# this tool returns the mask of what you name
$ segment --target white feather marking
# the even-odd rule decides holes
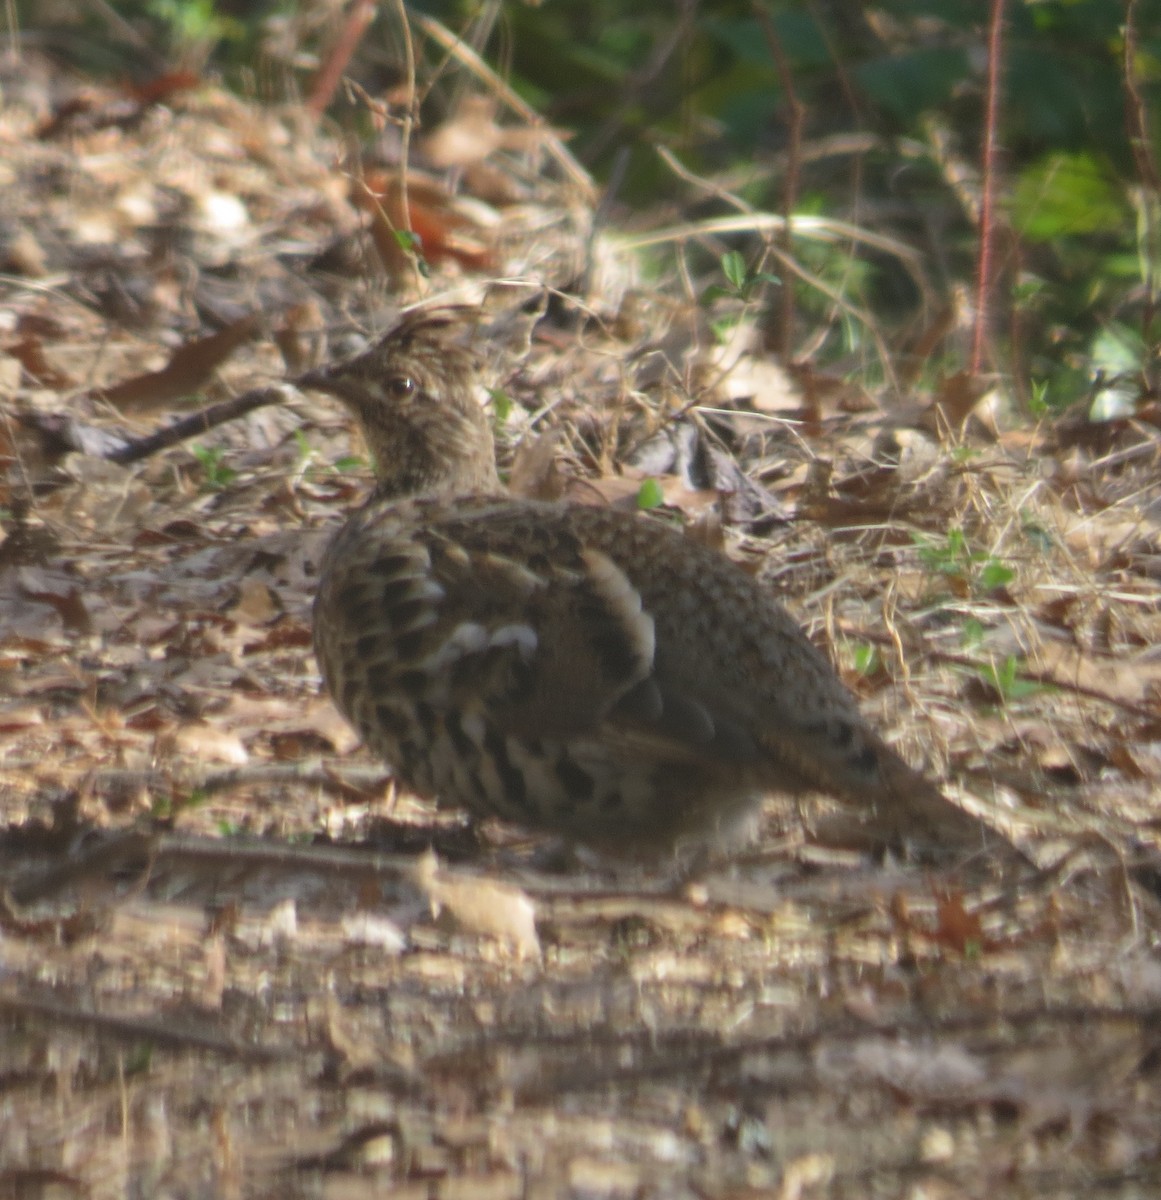
[[[602,597],[632,635],[642,678],[652,666],[655,652],[655,630],[652,616],[643,610],[641,595],[618,565],[606,555],[596,550],[586,549],[582,555],[589,577]]]
[[[432,673],[440,671],[468,655],[478,653],[488,645],[488,632],[482,625],[474,622],[464,622],[459,624],[445,640],[426,658],[416,665],[420,669]]]
[[[407,623],[396,627],[395,632],[400,635],[415,632],[431,625],[438,619],[438,614],[434,608],[425,608],[418,613]]]
[[[498,647],[515,646],[524,660],[530,660],[538,647],[538,637],[536,631],[528,625],[516,624],[503,626],[493,631],[489,640],[489,646]]]
[[[425,576],[417,577],[416,584],[408,590],[406,596],[407,600],[418,599],[436,601],[446,598],[446,591],[441,585],[429,576]]]
[[[461,728],[468,738],[478,747],[483,747],[486,731],[485,721],[479,711],[468,711],[461,717]]]

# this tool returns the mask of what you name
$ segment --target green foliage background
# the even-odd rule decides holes
[[[659,149],[756,209],[778,213],[786,208],[791,90],[805,109],[793,212],[845,220],[915,247],[939,295],[970,294],[979,234],[970,198],[977,193],[987,60],[985,0],[887,0],[866,6],[833,0],[717,0],[623,4],[617,0],[546,0],[542,3],[435,1],[413,5],[458,32],[548,120],[575,133],[571,148],[597,178],[615,187],[616,219],[641,227],[731,210],[676,177]],[[1010,373],[1018,393],[1054,406],[1089,397],[1101,380],[1131,375],[1134,395],[1152,389],[1157,260],[1161,241],[1156,163],[1161,55],[1161,0],[1007,0],[1002,142],[1004,231],[993,365]],[[110,74],[154,73],[182,62],[220,74],[243,91],[278,103],[302,93],[336,33],[341,10],[276,0],[131,0],[103,8],[59,1],[18,9],[19,35],[88,71]],[[891,332],[920,321],[914,284],[888,254],[795,242],[805,264]],[[372,92],[399,77],[402,51],[394,7],[382,5],[350,71]],[[848,365],[861,346],[853,323],[835,320],[820,357]],[[825,321],[831,304],[810,287],[796,283],[798,308],[808,320]],[[438,121],[458,94],[454,84],[431,89],[424,119]],[[1126,115],[1130,96],[1144,106],[1147,136],[1134,148]],[[742,236],[721,243],[762,267],[759,239]],[[1124,24],[1131,12],[1137,52],[1126,62]],[[443,61],[437,47],[420,45],[423,67]]]

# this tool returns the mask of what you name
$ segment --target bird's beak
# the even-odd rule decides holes
[[[315,390],[334,393],[334,374],[331,367],[323,366],[308,371],[296,378],[292,383],[300,390]]]

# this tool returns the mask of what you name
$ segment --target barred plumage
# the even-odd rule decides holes
[[[712,837],[751,810],[765,792],[819,790],[874,808],[887,827],[935,840],[980,838],[981,828],[903,761],[870,729],[831,666],[782,607],[728,558],[654,521],[606,508],[532,501],[505,495],[496,473],[491,431],[474,390],[476,363],[457,339],[457,317],[439,311],[408,316],[367,353],[303,377],[300,384],[337,395],[359,418],[376,463],[379,487],[335,537],[324,561],[314,615],[316,649],[324,680],[340,710],[405,783],[420,794],[587,843],[639,852]]]

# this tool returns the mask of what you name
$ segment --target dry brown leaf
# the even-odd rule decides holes
[[[253,578],[244,578],[239,585],[239,601],[228,613],[233,619],[252,625],[262,625],[280,615],[283,610],[275,593],[265,583]]]
[[[500,126],[496,120],[497,101],[490,95],[476,94],[464,97],[451,117],[440,124],[421,143],[422,152],[431,165],[442,170],[454,167],[466,168],[476,166],[500,149],[522,152],[533,150],[549,138],[565,142],[571,135],[568,131],[555,129],[546,125]]]
[[[209,1011],[221,1010],[227,979],[227,966],[226,943],[221,931],[217,930],[208,936],[202,947],[204,975],[199,997],[200,1003]]]
[[[289,307],[284,311],[281,323],[274,329],[273,336],[282,356],[289,375],[301,374],[321,361],[324,341],[323,332],[325,321],[317,301],[312,299]]]
[[[26,228],[20,227],[6,241],[0,254],[0,271],[30,278],[40,278],[46,275],[48,270],[48,262],[46,254],[39,240]]]
[[[658,480],[664,502],[668,506],[679,510],[692,518],[702,520],[715,511],[721,500],[721,495],[718,491],[709,489],[691,489],[678,476],[666,476]]]
[[[985,949],[986,942],[980,916],[967,910],[962,891],[951,891],[938,896],[937,911],[937,928],[931,936],[939,943],[948,947],[963,955],[973,949]]]
[[[140,82],[130,82],[125,85],[125,90],[135,101],[143,106],[165,102],[179,92],[191,90],[199,86],[203,81],[201,76],[187,69],[175,69],[166,71]]]
[[[182,757],[225,763],[229,765],[241,766],[249,761],[249,755],[239,737],[231,732],[209,724],[185,724],[171,734],[173,750]]]
[[[515,495],[544,500],[559,500],[564,493],[566,482],[556,463],[556,451],[560,438],[558,430],[523,439],[516,449],[508,476],[508,489]]]
[[[504,132],[495,121],[496,103],[492,97],[478,94],[465,96],[452,116],[437,127],[421,144],[424,155],[432,165],[439,169],[467,166],[484,160],[504,144]]]
[[[430,850],[420,858],[413,871],[413,878],[431,904],[433,915],[444,913],[460,928],[468,932],[497,938],[512,945],[520,957],[540,957],[540,946],[535,924],[536,909],[532,901],[524,891],[509,884],[477,876],[455,875],[442,871],[435,854]]]
[[[312,645],[312,634],[309,626],[304,623],[290,620],[281,620],[257,641],[247,642],[242,646],[242,654],[247,655],[259,653],[269,653],[287,649],[309,649]]]
[[[949,430],[958,431],[986,392],[986,384],[982,379],[966,371],[959,371],[945,378],[932,402],[919,416],[919,426],[940,437]]]
[[[191,396],[200,390],[218,367],[256,332],[261,320],[255,313],[233,323],[216,333],[184,344],[176,350],[165,367],[158,371],[140,375],[105,389],[96,389],[93,394],[97,398],[105,400],[125,413],[144,415],[167,409],[173,402]]]
[[[406,936],[396,923],[383,916],[361,909],[351,913],[344,913],[340,919],[340,926],[345,940],[349,945],[367,946],[389,955],[400,955],[407,947]]]
[[[407,176],[405,211],[401,179],[378,171],[353,184],[352,199],[357,206],[370,214],[372,243],[382,264],[392,278],[408,277],[413,272],[413,260],[396,234],[407,229],[419,239],[421,256],[429,263],[436,264],[450,260],[469,270],[490,270],[492,265],[487,222],[491,211],[478,203],[470,205],[448,193],[439,181],[411,172]]]
[[[66,630],[77,635],[86,636],[92,632],[92,621],[79,586],[72,580],[39,568],[31,567],[21,567],[18,572],[21,588],[29,598],[50,606],[57,612]]]
[[[25,372],[39,385],[59,391],[75,386],[73,380],[66,374],[56,369],[46,358],[40,337],[33,333],[26,333],[20,340],[5,347],[6,353],[21,363]]]
[[[780,363],[747,355],[736,362],[723,382],[723,388],[728,398],[734,401],[747,401],[755,411],[768,414],[798,412],[804,405],[802,390],[791,374]]]
[[[43,725],[45,718],[41,709],[30,705],[19,705],[0,710],[0,734],[24,730],[30,727]]]
[[[218,715],[218,721],[242,738],[264,735],[268,737],[322,737],[340,754],[349,753],[359,745],[359,739],[347,721],[342,719],[328,698],[316,697],[304,701],[301,697],[255,696],[232,691],[225,707]]]
[[[4,352],[0,354],[0,392],[15,394],[21,386],[23,367],[19,359]],[[0,429],[0,460],[13,460],[16,448],[16,441],[10,428]]]
[[[1078,685],[1091,689],[1112,699],[1136,705],[1152,705],[1155,690],[1161,688],[1161,662],[1146,654],[1131,659],[1090,654],[1075,646],[1053,642],[1041,646],[1035,660],[1036,669],[1060,681],[1060,686],[1067,690],[1070,685]]]

